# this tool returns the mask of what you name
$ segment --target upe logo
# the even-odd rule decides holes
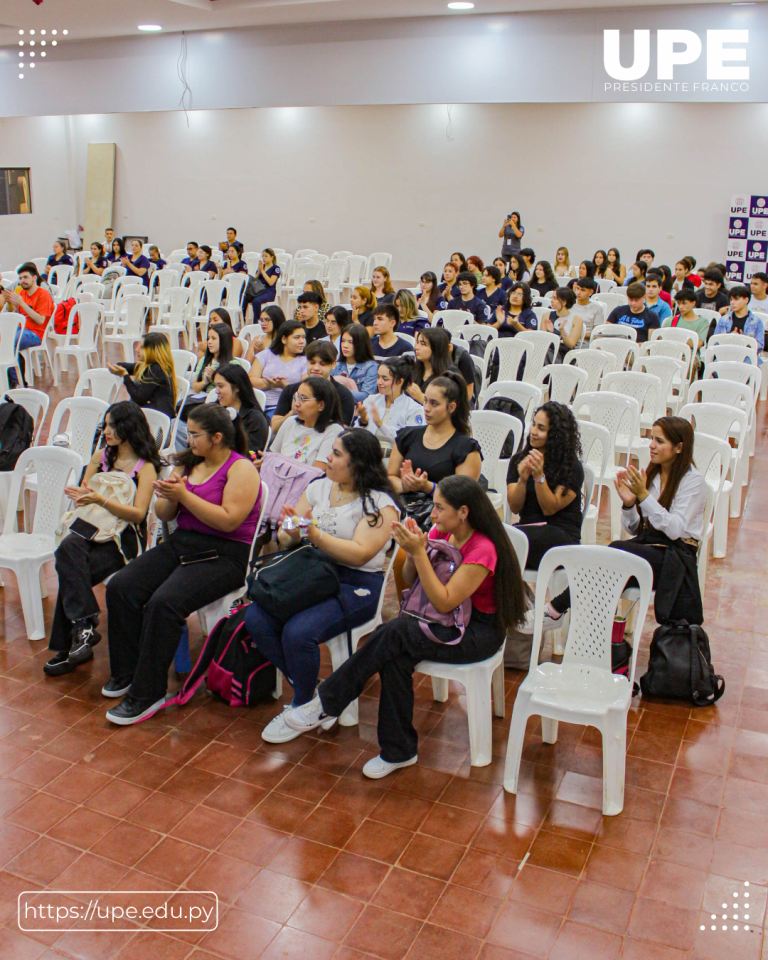
[[[754,261],[765,261],[768,250],[768,246],[766,243],[759,241],[748,241],[747,250],[747,260]]]
[[[763,225],[757,224],[759,225],[751,225],[749,229],[749,239],[755,239],[768,240],[768,225],[764,224]]]
[[[745,244],[741,241],[736,240],[729,242],[726,257],[728,259],[743,260],[745,255]]]
[[[752,196],[750,207],[750,215],[754,217],[768,217],[768,203],[765,196]]]
[[[707,30],[707,80],[749,80],[749,66],[726,66],[726,62],[746,61],[746,46],[726,48],[725,44],[748,44],[749,30]],[[622,66],[620,55],[620,30],[604,30],[604,66],[607,73],[616,80],[633,81],[645,77],[649,70],[651,57],[650,30],[634,30],[634,53],[632,66]],[[699,35],[689,30],[657,30],[657,80],[674,80],[674,66],[691,64],[698,60],[702,52],[702,42]]]
[[[727,280],[742,280],[743,278],[744,263],[730,262],[727,266]]]
[[[747,225],[748,221],[740,218],[731,218],[729,226],[729,239],[746,239],[747,235]]]

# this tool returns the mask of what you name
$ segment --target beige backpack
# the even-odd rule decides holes
[[[119,518],[99,504],[87,504],[66,512],[62,516],[56,531],[56,545],[70,533],[69,528],[74,520],[79,518],[98,528],[98,532],[93,539],[97,543],[115,542],[121,551],[121,534],[130,525],[128,521]],[[122,471],[98,472],[90,480],[88,485],[93,491],[117,504],[128,506],[133,505],[136,491],[136,485],[128,474]],[[137,530],[137,539],[139,543],[139,553],[141,553],[141,541]]]

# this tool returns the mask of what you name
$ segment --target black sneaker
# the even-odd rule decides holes
[[[165,696],[157,701],[151,699],[133,697],[128,693],[118,706],[107,711],[106,718],[117,725],[132,725],[150,717],[165,705],[166,700]]]
[[[131,677],[125,677],[121,678],[110,678],[102,689],[102,695],[109,698],[117,698],[125,696],[130,689],[132,681]]]
[[[73,642],[69,652],[69,661],[75,665],[81,664],[93,659],[93,652],[92,648],[101,641],[101,635],[89,621],[86,624],[79,627],[74,631]]]
[[[60,651],[50,660],[43,667],[44,673],[49,676],[60,676],[72,672],[75,668],[75,664],[69,662],[67,651]]]

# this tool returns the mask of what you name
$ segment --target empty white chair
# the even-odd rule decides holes
[[[613,355],[616,361],[618,371],[630,368],[639,355],[639,350],[638,346],[634,341],[616,337],[599,337],[594,342],[590,341],[590,349],[602,351]]]
[[[641,347],[641,353],[646,353],[652,356],[659,355],[672,356],[671,350],[661,354],[658,347],[649,345],[661,342],[673,342],[686,347],[685,356],[681,359],[686,359],[688,367],[687,379],[690,380],[693,373],[693,369],[699,346],[698,334],[694,331],[684,329],[679,327],[663,327],[650,331],[649,341]]]
[[[339,250],[341,251],[336,251],[331,254],[330,259],[333,260],[339,259],[340,260],[346,260],[353,255],[353,251]]]
[[[592,487],[589,498],[585,498],[580,541],[584,544],[596,544],[596,529],[600,506],[602,489],[608,467],[614,462],[614,451],[608,430],[599,424],[577,419],[582,449],[582,460],[585,470],[589,469],[592,475]]]
[[[73,356],[76,362],[79,376],[87,369],[91,358],[95,355],[98,366],[99,361],[98,346],[98,337],[101,320],[102,306],[95,302],[87,304],[76,304],[70,312],[67,335],[64,342],[55,348],[53,360],[53,377],[55,386],[59,383],[59,369],[62,365],[62,357]],[[72,316],[77,310],[80,317],[80,326],[75,343],[71,334]]]
[[[612,291],[617,285],[616,281],[610,279],[604,278],[595,278],[598,285],[599,292],[603,293]]]
[[[637,340],[637,330],[629,325],[614,323],[611,324],[603,323],[594,326],[591,334],[590,343],[600,337],[610,336],[621,337],[635,341]]]
[[[708,345],[703,352],[704,365],[715,362],[747,362],[757,365],[757,345],[754,340],[751,345],[725,344]]]
[[[542,742],[553,744],[557,741],[557,728],[560,721],[598,727],[603,739],[603,815],[616,816],[623,810],[628,713],[631,703],[637,656],[652,589],[652,569],[646,560],[625,552],[601,546],[555,547],[546,553],[540,564],[535,597],[535,616],[529,673],[521,683],[515,700],[505,763],[504,790],[516,794],[526,725],[530,716],[541,716]],[[571,606],[567,640],[562,663],[538,663],[547,586],[551,574],[561,565],[570,586]],[[625,586],[633,576],[639,584],[639,598],[629,678],[612,673],[611,650],[613,621]]]
[[[26,371],[25,373],[28,384],[33,387],[35,381],[35,377],[41,377],[43,371],[40,362],[41,357],[48,365],[52,371],[52,363],[48,346],[48,339],[53,327],[53,319],[51,319],[46,326],[44,330],[40,345],[29,347],[19,352],[25,361]]]
[[[63,291],[74,272],[74,267],[70,265],[63,265],[52,268],[49,274],[48,281],[50,285],[54,285],[58,287]]]
[[[641,444],[645,452],[638,453],[639,430],[649,430],[660,414],[657,414],[662,400],[662,385],[660,379],[651,374],[633,370],[608,374],[603,378],[601,389],[621,393],[627,396],[631,396],[638,400],[641,412],[638,427],[638,434],[632,441],[632,453],[637,456],[643,469],[647,466],[647,442]]]
[[[432,317],[431,326],[442,326],[451,336],[458,335],[460,328],[470,323],[472,316],[469,312],[460,310],[446,310],[442,311],[435,311]]]
[[[171,419],[165,414],[159,411],[149,408],[142,408],[144,414],[148,422],[152,436],[154,437],[159,450],[165,449],[169,444],[171,432]]]
[[[710,377],[700,381],[695,381],[689,386],[687,403],[708,402],[725,404],[744,411],[747,415],[747,426],[750,457],[753,454],[756,430],[757,415],[754,385],[722,377],[714,378]],[[733,430],[732,435],[737,431]]]
[[[187,255],[187,252],[185,248],[180,248],[172,251],[168,258],[167,262],[181,265],[183,259],[185,259]]]
[[[659,402],[656,417],[664,416],[669,409],[675,415],[684,399],[684,392],[682,388],[686,380],[686,367],[684,361],[662,356],[641,356],[633,369],[638,372],[644,372],[657,376],[661,384]],[[674,393],[675,386],[680,387],[680,392]]]
[[[83,372],[79,378],[75,388],[74,397],[84,396],[86,390],[90,391],[89,395],[110,404],[114,403],[122,385],[122,381],[120,377],[111,373],[108,368],[92,368]]]
[[[166,267],[154,272],[150,280],[149,291],[149,295],[153,304],[159,303],[169,287],[178,285],[179,275],[178,271]]]
[[[716,322],[721,319],[721,314],[717,310],[695,307],[693,313],[698,316],[709,320],[710,324],[714,321]]]
[[[595,301],[605,303],[608,308],[609,312],[616,307],[626,306],[627,300],[626,295],[620,294],[614,288],[609,292],[599,292],[593,295],[591,299]]]
[[[371,281],[373,273],[378,267],[383,267],[390,271],[393,257],[392,254],[384,252],[375,252],[368,257],[365,274],[367,283]]]
[[[501,338],[489,340],[486,346],[483,362],[483,378],[479,401],[480,409],[484,406],[486,392],[490,385],[494,355],[498,352],[498,381],[507,381],[516,380],[520,364],[527,355],[530,343],[523,340],[519,335],[513,338]]]
[[[359,255],[352,255],[347,258],[348,274],[347,280],[343,282],[342,287],[345,290],[351,290],[361,285],[361,276],[367,262],[367,258]]]
[[[528,344],[523,381],[530,383],[537,383],[538,374],[551,355],[553,362],[557,355],[561,341],[559,334],[542,331],[532,331],[526,330],[518,333],[514,339],[519,339]]]
[[[172,348],[179,349],[179,334],[183,332],[186,336],[186,310],[190,295],[190,289],[183,287],[171,287],[167,291],[160,306],[158,322],[150,328],[152,332],[164,332],[168,337]]]
[[[326,264],[324,270],[324,282],[326,297],[330,303],[337,304],[341,302],[342,289],[344,281],[347,275],[348,265],[346,259],[341,259],[331,258]]]
[[[316,249],[312,248],[302,248],[304,249],[297,250],[294,255],[295,259],[303,258],[307,258],[311,255],[319,253]]]
[[[172,354],[177,375],[184,376],[196,367],[198,361],[198,357],[194,352],[180,349],[173,349]]]
[[[548,393],[549,401],[558,402],[570,406],[578,394],[585,389],[589,378],[587,371],[572,364],[547,364],[539,371],[535,383]],[[548,379],[548,384],[544,383]]]
[[[466,664],[451,664],[429,661],[423,661],[416,665],[415,671],[432,677],[434,699],[440,703],[448,700],[450,680],[459,683],[465,688],[470,742],[470,757],[472,766],[485,766],[490,764],[492,759],[492,723],[491,708],[496,716],[503,718],[505,713],[503,656],[505,643],[492,657],[483,661]],[[504,525],[516,554],[521,571],[525,568],[528,551],[528,540],[525,534],[508,524]]]
[[[489,484],[488,496],[495,509],[499,509],[505,501],[507,460],[500,461],[500,455],[508,434],[513,433],[513,450],[519,449],[524,427],[519,419],[503,412],[482,409],[470,411],[470,422],[473,436],[480,444],[483,459],[482,472]]]
[[[712,515],[705,527],[700,544],[699,572],[700,586],[703,595],[705,584],[709,542],[713,540],[713,555],[716,559],[725,557],[727,545],[728,503],[732,483],[729,476],[733,450],[728,442],[698,431],[694,435],[694,462],[714,491],[714,499]]]
[[[55,548],[55,532],[61,515],[65,489],[73,472],[77,477],[83,465],[83,458],[73,450],[50,446],[36,447],[24,451],[19,458],[13,473],[10,487],[9,504],[17,504],[29,471],[34,468],[38,479],[38,496],[32,524],[24,524],[29,532],[20,533],[17,529],[17,512],[9,509],[0,540],[0,568],[11,569],[17,580],[28,638],[38,640],[46,637],[42,603],[44,582],[41,576],[42,565],[53,559]]]
[[[10,386],[8,373],[12,368],[16,374],[18,384],[23,383],[18,361],[18,343],[16,339],[17,332],[21,327],[21,314],[3,312],[0,316],[0,386],[3,396]]]
[[[145,321],[150,305],[150,299],[144,295],[122,299],[113,329],[114,333],[104,335],[102,344],[114,343],[122,346],[123,358],[126,362],[133,362],[135,355],[135,345],[142,340]]]
[[[95,299],[102,299],[104,292],[104,285],[102,282],[82,282],[78,290],[82,293],[89,293],[93,295]]]
[[[731,464],[730,517],[735,518],[740,515],[741,509],[742,487],[747,484],[749,467],[747,417],[744,410],[717,402],[687,403],[680,411],[679,416],[689,420],[694,426],[695,433],[700,431],[727,442],[734,441],[735,447]]]
[[[604,351],[599,351],[591,349],[573,349],[566,354],[563,361],[563,365],[573,365],[587,372],[589,378],[583,388],[584,392],[593,392],[599,390],[602,376],[617,369],[618,365],[616,358],[611,354]]]
[[[201,325],[203,338],[206,338],[210,312],[223,305],[228,293],[228,286],[224,280],[206,280],[194,289],[186,309],[187,317],[187,342],[193,344],[197,341],[197,327]]]
[[[181,286],[186,287],[190,290],[190,296],[200,284],[204,283],[210,279],[210,272],[201,270],[194,270],[182,274]]]

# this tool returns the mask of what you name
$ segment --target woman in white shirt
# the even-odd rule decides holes
[[[360,425],[366,428],[384,443],[393,444],[399,430],[405,427],[425,425],[423,406],[409,396],[406,392],[413,380],[415,359],[407,355],[382,361],[378,366],[377,379],[377,393],[370,395],[356,407]]]
[[[542,317],[541,329],[547,332],[554,332],[560,335],[561,342],[557,358],[562,359],[568,351],[577,347],[581,340],[584,323],[582,317],[571,312],[576,303],[576,296],[571,288],[560,287],[551,294],[551,305],[553,309],[549,314]]]
[[[337,562],[341,584],[340,599],[332,598],[298,613],[282,624],[253,602],[246,613],[245,624],[253,641],[289,680],[294,690],[293,702],[287,709],[308,703],[314,698],[320,669],[320,644],[346,632],[345,608],[350,627],[359,626],[374,618],[383,584],[383,567],[393,524],[401,516],[398,498],[384,469],[380,444],[372,434],[362,429],[352,429],[335,438],[328,459],[327,476],[310,484],[295,509],[287,506],[283,508],[283,519],[296,516],[314,520],[305,532],[309,541]],[[263,739],[271,743],[284,743],[300,735],[286,725],[281,712],[262,731]],[[300,530],[280,530],[279,539],[283,549],[299,542]]]
[[[329,381],[321,377],[309,377],[301,382],[293,398],[294,415],[287,417],[275,436],[270,446],[271,451],[325,470],[335,438],[343,431],[340,405],[337,392]]]
[[[568,248],[564,247],[557,248],[553,272],[556,278],[566,277],[570,279],[576,277],[576,269],[570,263]]]
[[[646,472],[631,466],[618,474],[615,485],[623,504],[621,523],[632,539],[616,541],[609,545],[647,559],[653,571],[653,585],[657,592],[657,614],[659,606],[659,593],[664,589],[669,590],[669,571],[664,569],[670,554],[687,554],[685,566],[693,567],[694,575],[685,579],[671,599],[675,609],[668,619],[686,619],[691,623],[701,623],[703,618],[698,578],[695,574],[697,551],[703,532],[707,490],[706,480],[693,463],[694,431],[690,422],[680,417],[661,417],[653,425],[649,450],[650,464]],[[565,592],[550,602],[544,618],[545,629],[556,629],[562,615],[570,606],[569,591]]]

